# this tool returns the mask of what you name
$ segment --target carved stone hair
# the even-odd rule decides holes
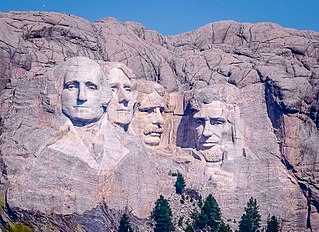
[[[131,81],[132,86],[132,90],[134,90],[136,89],[136,85],[135,81],[136,77],[132,70],[122,63],[118,62],[113,62],[97,61],[98,63],[101,67],[103,71],[106,76],[106,79],[109,80],[110,78],[110,71],[114,69],[118,69],[122,71],[127,78]]]
[[[74,57],[68,59],[54,68],[53,73],[56,77],[61,78],[63,82],[63,80],[67,72],[77,72],[83,70],[88,71],[86,70],[91,69],[93,74],[95,72],[99,74],[101,83],[105,84],[106,79],[103,75],[103,71],[99,64],[93,60],[90,59],[86,57]]]
[[[225,84],[214,84],[216,85],[212,85],[196,90],[193,91],[192,97],[189,102],[190,108],[191,110],[195,111],[199,111],[201,107],[202,104],[208,104],[214,101],[220,101],[225,103],[226,104],[233,104],[236,102],[236,98],[238,94],[238,89],[234,86],[229,85]]]
[[[162,97],[164,97],[165,93],[165,90],[163,86],[153,81],[151,81],[139,79],[140,80],[136,80],[137,84],[137,88],[139,93],[147,94],[151,94],[151,93],[155,92],[161,96]]]
[[[142,102],[145,97],[144,94],[148,95],[155,92],[156,93],[160,96],[163,97],[165,97],[165,90],[163,86],[153,81],[138,79],[137,81],[136,79],[137,92],[136,105],[135,103],[134,110],[139,107],[141,102]]]

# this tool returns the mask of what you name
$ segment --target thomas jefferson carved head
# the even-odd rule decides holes
[[[96,62],[88,58],[82,57],[76,57],[67,60],[55,69],[55,73],[63,79],[62,94],[61,92],[62,111],[72,122],[76,126],[84,126],[99,121],[102,116],[104,115],[106,107],[110,99],[110,92],[107,86],[106,79],[102,70]]]
[[[137,98],[137,102],[132,123],[132,127],[135,133],[140,136],[145,145],[150,148],[155,147],[159,145],[161,140],[161,136],[163,132],[163,125],[164,121],[163,118],[162,113],[164,109],[164,94],[165,94],[163,86],[155,82],[142,80],[139,80],[137,84],[138,94]]]
[[[133,82],[135,76],[132,71],[128,67],[121,63],[117,62],[107,62],[102,65],[104,71],[108,80],[108,83],[111,89],[112,93],[112,98],[108,107],[108,118],[113,124],[118,125],[124,128],[124,130],[127,130],[130,123],[131,123],[133,115],[133,107],[136,99],[136,95],[135,86]]]

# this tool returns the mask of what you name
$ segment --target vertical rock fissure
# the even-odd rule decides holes
[[[308,228],[311,232],[313,231],[311,225],[311,216],[310,218],[311,210],[311,194],[309,186],[305,184],[300,182],[299,180],[298,183],[305,196],[307,200],[307,213],[306,224],[307,230]]]
[[[283,164],[284,164],[288,171],[292,171],[292,173],[304,195],[307,200],[307,219],[306,224],[307,228],[312,232],[311,221],[311,216],[310,218],[311,210],[311,193],[309,187],[302,183],[300,179],[295,175],[296,171],[286,158],[284,148],[285,137],[284,124],[283,115],[290,111],[285,109],[283,110],[278,104],[276,100],[277,97],[281,98],[280,97],[279,89],[275,87],[268,76],[265,82],[264,81],[265,99],[267,109],[267,113],[270,120],[279,144],[279,147],[281,156],[281,160]]]
[[[267,109],[267,113],[270,120],[274,129],[275,134],[279,143],[281,152],[282,154],[283,146],[283,140],[284,136],[283,125],[283,113],[276,101],[274,97],[278,95],[277,91],[278,91],[273,85],[270,79],[268,77],[267,79],[264,83],[265,96],[265,100]]]

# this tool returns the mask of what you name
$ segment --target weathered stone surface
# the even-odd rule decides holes
[[[116,126],[122,127],[126,131],[130,129],[129,126],[132,120],[133,116],[133,108],[136,101],[136,97],[137,93],[136,89],[136,85],[134,81],[135,77],[134,73],[127,67],[123,64],[119,62],[100,62],[102,68],[105,74],[112,93],[112,98],[108,107],[107,112],[108,120]]]
[[[62,228],[69,231],[77,227],[87,231],[93,231],[105,224],[110,229],[116,228],[116,222],[126,207],[135,216],[146,218],[159,194],[164,194],[174,205],[174,180],[168,173],[180,171],[185,177],[188,186],[203,194],[214,193],[225,218],[238,221],[250,196],[257,198],[264,223],[269,213],[279,217],[283,231],[317,231],[319,223],[319,166],[318,162],[319,146],[319,64],[319,32],[291,30],[272,23],[251,24],[228,21],[211,23],[193,31],[174,36],[163,36],[137,23],[129,22],[120,22],[112,18],[103,19],[93,23],[79,17],[58,13],[34,12],[0,13],[0,70],[1,76],[0,145],[2,168],[1,188],[6,190],[7,202],[6,213],[1,216],[7,221],[21,220],[31,224],[40,231],[46,230],[45,220],[51,220],[53,229],[57,231]],[[110,61],[124,63],[132,72],[132,78],[155,81],[163,86],[166,91],[162,106],[160,143],[156,143],[156,149],[150,149],[132,128],[139,112],[135,111],[129,130],[120,130],[105,120],[106,129],[113,139],[105,149],[114,155],[123,155],[116,167],[102,174],[97,172],[93,166],[81,161],[78,156],[67,156],[59,149],[52,153],[52,146],[73,131],[63,134],[64,129],[76,127],[72,123],[65,127],[67,119],[61,110],[59,88],[56,77],[48,74],[53,67],[66,59],[82,55],[98,62],[103,70],[103,63]],[[215,96],[221,107],[227,106],[229,118],[225,118],[221,148],[203,155],[196,145],[192,123],[194,119],[193,104],[199,91]],[[74,139],[71,153],[81,155],[87,146],[82,149],[78,140]],[[147,230],[152,227],[143,220],[134,219],[135,226]],[[81,139],[91,137],[77,131],[76,133]],[[94,217],[100,218],[100,225],[92,223]],[[40,210],[41,220],[37,220],[35,210]],[[149,98],[136,98],[137,104]],[[152,85],[144,84],[143,91]],[[232,223],[233,228],[237,228],[237,223]],[[199,112],[203,108],[198,104]],[[49,146],[42,146],[49,142]]]

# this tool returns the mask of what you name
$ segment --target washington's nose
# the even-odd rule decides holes
[[[86,100],[87,102],[87,95],[86,86],[84,84],[80,84],[78,92],[78,96],[77,101],[81,103],[85,102]]]
[[[160,126],[163,125],[164,121],[164,119],[161,112],[160,108],[156,108],[154,114],[153,123]]]

